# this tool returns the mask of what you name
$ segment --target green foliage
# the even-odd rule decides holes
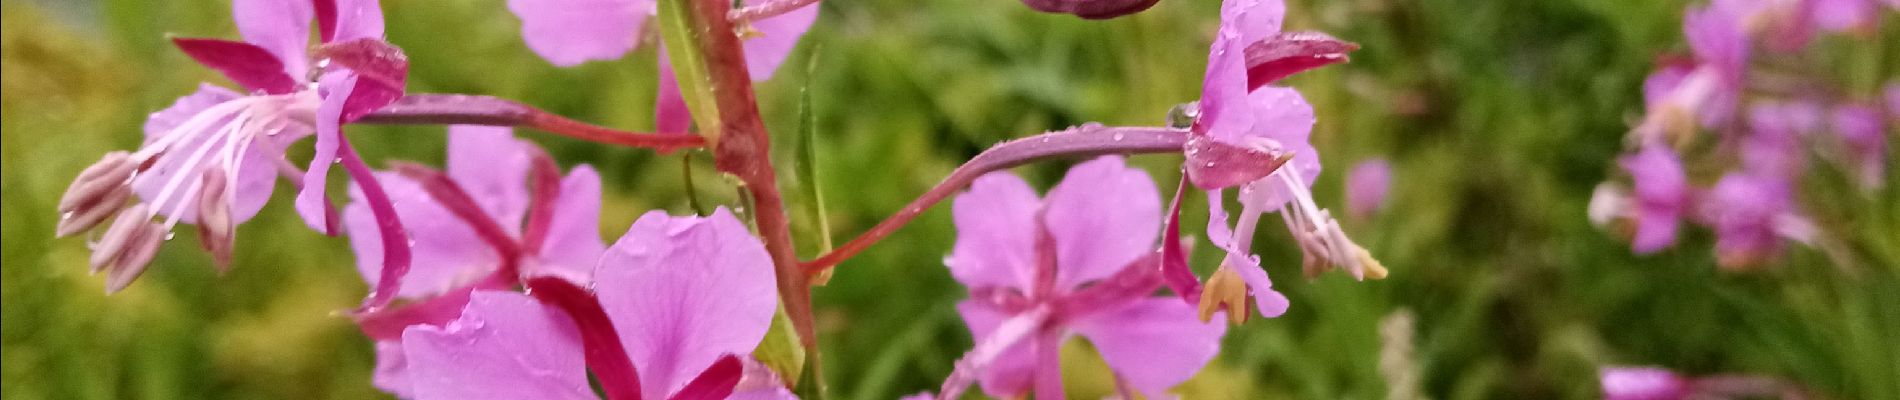
[[[1381,398],[1389,391],[1379,371],[1379,319],[1400,308],[1416,314],[1414,365],[1432,398],[1588,398],[1596,396],[1597,365],[1654,363],[1690,373],[1754,373],[1784,376],[1836,398],[1900,398],[1900,259],[1900,181],[1863,193],[1823,167],[1803,200],[1845,251],[1840,259],[1799,245],[1783,261],[1755,273],[1718,272],[1704,230],[1690,229],[1674,251],[1635,257],[1621,240],[1588,224],[1583,212],[1592,187],[1613,173],[1611,161],[1641,102],[1638,89],[1656,54],[1680,50],[1680,1],[1608,0],[1294,1],[1290,29],[1321,30],[1364,45],[1350,63],[1291,78],[1320,113],[1314,137],[1328,171],[1315,186],[1322,204],[1339,205],[1342,170],[1360,159],[1391,158],[1396,172],[1390,207],[1372,219],[1346,221],[1348,230],[1393,272],[1386,281],[1354,282],[1339,273],[1302,281],[1296,248],[1284,233],[1267,228],[1258,250],[1294,305],[1286,316],[1234,328],[1219,360],[1181,390],[1190,398]],[[109,0],[89,3],[6,0],[0,54],[4,239],[0,271],[0,398],[361,398],[381,395],[370,386],[372,346],[336,311],[351,308],[365,291],[345,242],[305,230],[292,212],[287,184],[258,218],[240,228],[234,269],[219,277],[188,230],[167,246],[142,280],[118,296],[102,297],[102,278],[86,276],[84,238],[52,239],[55,201],[73,176],[105,151],[136,146],[144,116],[217,76],[164,45],[163,33],[234,37],[225,2]],[[808,142],[819,156],[780,155],[781,166],[800,158],[827,204],[818,215],[841,239],[866,229],[994,142],[1085,122],[1159,125],[1170,106],[1196,98],[1217,1],[1167,0],[1141,15],[1101,22],[1035,13],[1013,1],[831,0],[805,42],[825,44],[785,64],[823,60],[810,74],[790,68],[759,87],[762,109],[781,149]],[[972,341],[952,307],[965,295],[940,264],[955,238],[947,207],[939,207],[839,269],[816,294],[823,367],[833,395],[844,400],[885,399],[934,388]],[[502,1],[430,2],[388,0],[389,35],[413,60],[410,91],[488,94],[517,99],[581,120],[636,129],[651,128],[655,48],[649,44],[620,61],[556,69],[526,50]],[[567,164],[592,163],[607,181],[602,233],[610,241],[646,209],[691,213],[677,158],[521,131]],[[1824,43],[1841,61],[1841,81],[1863,95],[1900,74],[1900,28],[1890,11],[1881,38]],[[349,134],[368,157],[441,162],[441,127],[352,127]],[[1084,342],[1065,351],[1069,384],[1076,395],[1110,393],[1105,371]],[[706,202],[735,206],[733,188],[699,156],[692,171]],[[802,255],[818,251],[820,225],[793,203]],[[1136,157],[1161,182],[1174,182],[1178,157]],[[1044,187],[1059,179],[1066,163],[1046,163],[1016,171]],[[1211,265],[1214,249],[1197,246],[1197,265]],[[1191,206],[1186,221],[1201,221],[1206,212]]]

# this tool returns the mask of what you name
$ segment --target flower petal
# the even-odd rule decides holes
[[[601,240],[599,217],[601,205],[601,183],[597,172],[589,166],[583,164],[573,169],[562,181],[559,199],[554,206],[554,213],[547,238],[539,252],[540,270],[533,272],[563,276],[578,282],[590,281],[595,266],[606,247]]]
[[[245,41],[263,48],[280,61],[277,72],[294,79],[305,76],[309,61],[305,52],[309,44],[310,22],[313,17],[312,3],[307,1],[261,0],[233,0],[232,5],[234,22]]]
[[[335,7],[335,21],[334,25],[326,24],[319,25],[334,26],[335,31],[324,35],[325,43],[349,41],[359,39],[381,39],[384,35],[385,22],[380,7],[379,0],[330,0]]]
[[[1071,327],[1089,340],[1114,372],[1135,389],[1150,397],[1163,395],[1166,390],[1188,379],[1218,354],[1221,338],[1225,331],[1225,323],[1218,318],[1206,323],[1197,320],[1193,306],[1167,298],[1149,298],[1132,303],[1125,307],[1088,316],[1072,322]]]
[[[401,281],[397,296],[412,299],[431,297],[484,278],[498,268],[502,262],[495,251],[470,227],[437,202],[416,182],[397,174],[384,172],[375,176],[385,189],[400,219],[413,234],[409,241],[412,254],[411,268]],[[383,245],[376,221],[360,190],[352,184],[352,202],[344,210],[344,221],[351,245],[356,255],[358,269],[373,290],[378,285],[383,265]]]
[[[400,340],[377,340],[375,344],[376,363],[372,379],[373,385],[400,398],[417,398],[412,384],[409,380],[407,356]]]
[[[762,244],[728,211],[722,208],[707,217],[673,217],[657,211],[644,215],[602,256],[595,272],[599,300],[613,322],[631,359],[638,367],[645,397],[659,399],[676,390],[723,354],[750,354],[764,336],[775,311],[777,299],[772,263]]]
[[[994,397],[1007,398],[1026,394],[1032,385],[1035,360],[1030,344],[1031,340],[1023,340],[1004,349],[988,364],[988,368],[977,373],[984,392]],[[957,310],[970,330],[975,341],[982,344],[1010,315],[985,303],[972,300],[965,300],[957,303]]]
[[[954,278],[968,287],[1006,287],[1025,289],[1032,287],[1036,257],[1034,248],[1036,217],[1042,203],[1035,191],[1023,180],[1008,172],[996,172],[977,178],[968,191],[954,198],[952,209],[958,236],[949,259],[949,268]]]
[[[508,7],[522,22],[522,35],[529,48],[553,64],[559,66],[573,66],[588,61],[618,59],[636,45],[640,30],[647,17],[654,13],[654,2],[647,0],[508,0]]]
[[[403,342],[415,395],[419,399],[495,399],[518,398],[554,399],[595,399],[590,389],[578,331],[571,319],[525,295],[506,292],[479,292],[474,294],[461,318],[443,327],[419,326],[405,332]]]
[[[754,81],[763,81],[769,79],[792,51],[801,37],[809,28],[818,15],[820,7],[815,3],[776,16],[753,22],[751,27],[758,31],[758,36],[744,41],[743,48],[750,78]],[[756,5],[769,0],[747,0],[746,5]]]
[[[1043,218],[1046,226],[1055,239],[1057,269],[1056,280],[1058,290],[1068,290],[1115,273],[1132,262],[1154,251],[1156,238],[1160,229],[1160,205],[1158,192],[1152,180],[1145,171],[1128,167],[1120,156],[1105,156],[1073,166],[1062,181],[1049,191]]]
[[[1320,155],[1310,141],[1311,129],[1315,122],[1313,107],[1295,90],[1287,87],[1263,87],[1252,92],[1248,97],[1255,120],[1247,141],[1271,140],[1270,144],[1290,153],[1292,158],[1275,173],[1284,174],[1296,171],[1308,190],[1321,171]],[[1271,212],[1294,198],[1285,185],[1263,180],[1242,188],[1239,200]]]
[[[1374,159],[1363,161],[1354,167],[1348,175],[1346,185],[1347,208],[1349,212],[1362,218],[1369,216],[1383,205],[1391,184],[1391,166],[1385,159]]]
[[[466,125],[453,125],[448,128],[448,153],[446,157],[446,173],[501,226],[518,236],[523,218],[527,211],[530,196],[527,181],[527,176],[531,160],[532,145],[513,136],[511,128],[503,127]]]

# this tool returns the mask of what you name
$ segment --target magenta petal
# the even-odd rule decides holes
[[[717,359],[712,365],[702,372],[669,398],[671,400],[721,400],[726,399],[730,396],[743,377],[744,367],[738,357],[728,354]]]
[[[1266,139],[1278,144],[1282,150],[1291,153],[1291,160],[1281,167],[1281,171],[1286,171],[1290,168],[1298,171],[1298,175],[1306,186],[1303,190],[1309,189],[1321,171],[1320,155],[1310,141],[1310,133],[1315,120],[1313,109],[1295,89],[1283,87],[1263,87],[1249,94],[1249,101],[1256,118],[1248,140],[1259,140]],[[1238,200],[1268,211],[1274,211],[1294,197],[1284,185],[1258,181],[1254,184],[1265,188],[1243,188]]]
[[[511,128],[469,125],[453,125],[448,128],[448,153],[446,157],[446,173],[493,219],[512,234],[517,234],[527,210],[530,196],[527,181],[527,177],[533,149],[532,145],[513,136]]]
[[[1833,32],[1843,32],[1868,29],[1872,29],[1880,10],[1873,0],[1813,0],[1805,4],[1813,6],[1812,15],[1815,25],[1823,30]]]
[[[794,49],[798,41],[817,17],[819,10],[817,3],[809,5],[776,16],[753,22],[752,27],[758,32],[758,36],[747,39],[743,44],[743,48],[750,78],[755,81],[767,80]],[[756,5],[767,0],[746,0],[746,5]]]
[[[1640,254],[1653,253],[1673,244],[1679,219],[1687,207],[1690,188],[1682,166],[1672,150],[1667,145],[1649,144],[1635,154],[1620,158],[1619,163],[1633,178],[1637,218],[1636,234],[1632,243],[1633,251]]]
[[[1145,171],[1128,167],[1120,156],[1105,156],[1072,167],[1063,180],[1048,192],[1043,221],[1055,240],[1057,268],[1056,290],[1064,291],[1114,274],[1132,262],[1152,252],[1161,225],[1159,195],[1152,180]]]
[[[393,173],[379,173],[376,178],[383,186],[399,217],[413,234],[409,241],[412,254],[411,269],[402,279],[397,296],[414,299],[434,296],[484,278],[498,268],[502,261],[495,250],[482,240],[474,230],[437,202],[416,182]],[[346,231],[357,258],[357,268],[373,290],[377,286],[383,266],[383,241],[375,218],[360,189],[351,191],[352,203],[345,208],[343,215]]]
[[[981,371],[978,375],[984,392],[996,397],[1014,397],[1027,393],[1032,384],[1032,376],[1035,369],[1035,359],[1028,339],[1010,346],[1001,352],[989,365],[988,369]],[[984,303],[972,300],[965,300],[958,303],[956,307],[971,332],[975,342],[981,343],[1009,317],[1004,311],[996,309]]]
[[[685,134],[689,132],[692,123],[690,111],[684,99],[676,77],[670,64],[670,59],[666,54],[666,50],[663,44],[659,50],[657,66],[658,72],[657,92],[655,100],[655,132],[663,134]]]
[[[1023,180],[1006,172],[996,172],[977,178],[968,191],[954,198],[952,209],[958,237],[947,263],[953,277],[968,287],[1009,287],[1024,289],[1032,287],[1036,259],[1034,250],[1036,219],[1042,203],[1035,191]]]
[[[1290,302],[1286,296],[1272,288],[1272,283],[1264,269],[1256,263],[1250,262],[1236,263],[1232,266],[1249,288],[1255,302],[1256,311],[1263,317],[1274,318],[1283,315],[1290,306]]]
[[[320,25],[334,26],[335,31],[326,33],[323,37],[325,43],[341,42],[359,39],[381,39],[384,35],[384,19],[378,0],[318,0],[334,5],[335,13],[335,24],[322,24],[320,20]]]
[[[323,95],[322,101],[315,115],[317,132],[313,149],[314,155],[303,178],[302,188],[295,201],[296,209],[310,228],[328,234],[335,234],[334,229],[337,221],[333,221],[327,196],[327,178],[329,170],[338,159],[338,153],[341,142],[341,129],[344,104],[356,82],[357,78],[351,74],[326,74],[318,86],[329,89],[329,93]]]
[[[1738,17],[1718,7],[1699,7],[1688,10],[1684,18],[1684,35],[1699,62],[1715,66],[1726,82],[1740,82],[1749,54],[1749,45],[1747,35],[1739,25]]]
[[[285,65],[266,49],[249,43],[214,39],[182,38],[171,38],[172,43],[198,62],[220,72],[233,81],[246,88],[273,94],[289,93],[296,90],[296,81],[285,72]]]
[[[522,35],[529,48],[553,64],[559,66],[573,66],[588,61],[617,59],[636,46],[640,29],[648,16],[654,13],[654,3],[649,0],[508,0],[508,7],[522,22]]]
[[[1600,379],[1605,400],[1673,400],[1686,398],[1692,392],[1691,383],[1669,370],[1651,367],[1606,367],[1600,373]]]
[[[1646,78],[1643,85],[1643,93],[1646,107],[1653,109],[1660,108],[1673,92],[1694,69],[1693,64],[1679,63],[1670,63],[1662,66]]]
[[[771,261],[760,241],[728,211],[721,207],[708,217],[672,217],[656,210],[641,217],[601,258],[595,274],[601,304],[613,321],[631,360],[638,366],[645,398],[659,399],[676,390],[723,354],[750,354],[764,336],[776,309],[777,293]]]
[[[312,3],[304,1],[264,0],[234,0],[232,15],[240,35],[248,42],[268,51],[275,60],[282,60],[270,72],[293,79],[305,76],[308,63],[305,52],[309,42],[310,22],[313,17]],[[264,87],[245,84],[256,89]],[[271,92],[284,93],[288,90]]]
[[[400,340],[377,340],[375,344],[376,363],[372,379],[373,385],[400,398],[417,398],[412,384],[409,380],[407,356]]]
[[[1221,24],[1225,30],[1229,26],[1242,34],[1242,43],[1253,43],[1267,39],[1281,32],[1286,8],[1284,0],[1227,0],[1222,2]]]
[[[1293,32],[1277,34],[1262,41],[1249,43],[1245,49],[1249,89],[1258,88],[1295,74],[1328,65],[1347,62],[1347,54],[1358,49],[1357,44],[1341,40],[1319,32]]]
[[[1191,377],[1218,354],[1221,338],[1225,331],[1225,323],[1219,319],[1204,323],[1196,319],[1194,307],[1171,299],[1152,298],[1140,300],[1125,307],[1095,314],[1074,321],[1070,326],[1089,340],[1114,372],[1139,392],[1151,398],[1164,395],[1165,391]]]
[[[595,399],[590,389],[578,331],[570,318],[524,295],[504,292],[476,292],[461,318],[442,327],[420,326],[409,329],[403,339],[411,380],[417,399]]]
[[[1244,60],[1244,43],[1238,30],[1224,23],[1219,29],[1211,46],[1200,99],[1198,105],[1199,114],[1193,126],[1194,132],[1223,140],[1236,139],[1250,132],[1254,121],[1248,105],[1246,66]]]
[[[1359,163],[1348,173],[1346,185],[1347,208],[1349,212],[1362,218],[1370,215],[1382,206],[1391,184],[1391,165],[1383,159],[1372,159]]]
[[[597,172],[589,166],[583,164],[573,169],[561,182],[561,189],[547,237],[542,248],[538,250],[540,264],[534,273],[562,276],[577,282],[591,281],[591,275],[600,256],[606,250],[600,235],[599,216],[601,205],[601,183]]]
[[[1184,167],[1186,175],[1196,188],[1207,190],[1227,188],[1258,180],[1274,172],[1287,161],[1284,156],[1289,154],[1271,149],[1236,145],[1206,136],[1193,136],[1186,145]]]
[[[401,50],[379,39],[369,38],[332,43],[319,48],[320,54],[342,68],[333,70],[326,75],[348,74],[359,77],[348,84],[354,87],[347,96],[340,115],[343,122],[351,122],[394,102],[402,97],[407,75],[408,60]]]

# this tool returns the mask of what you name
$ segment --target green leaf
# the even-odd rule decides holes
[[[805,370],[804,363],[806,356],[786,310],[782,304],[777,308],[770,328],[760,344],[754,351],[753,356],[784,379],[791,377],[800,377]],[[800,389],[805,385],[799,385]]]
[[[814,110],[815,106],[810,89],[817,64],[818,45],[814,44],[808,47],[808,61],[804,79],[805,85],[800,92],[801,98],[798,110],[799,128],[795,151],[795,168],[794,173],[803,190],[807,202],[812,205],[812,218],[819,232],[821,246],[820,253],[827,252],[834,248],[830,225],[826,217],[828,213],[819,178],[815,171],[816,147],[815,141],[817,122]]]
[[[666,53],[670,59],[673,72],[680,86],[682,95],[702,136],[706,137],[709,142],[716,143],[721,131],[719,113],[705,58],[699,51],[701,47],[698,43],[702,38],[695,33],[697,27],[691,17],[689,0],[660,0],[657,5],[660,30]]]

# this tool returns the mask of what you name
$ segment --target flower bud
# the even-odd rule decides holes
[[[226,174],[223,169],[214,167],[205,170],[202,187],[197,204],[198,218],[197,224],[202,245],[213,257],[214,265],[220,273],[227,271],[229,266],[234,244],[234,223],[231,217],[230,187],[227,183]]]
[[[131,193],[129,182],[137,166],[125,151],[116,151],[107,154],[99,161],[82,171],[61,198],[57,207],[62,217],[56,228],[56,236],[62,237],[87,230],[101,222],[118,210]]]

